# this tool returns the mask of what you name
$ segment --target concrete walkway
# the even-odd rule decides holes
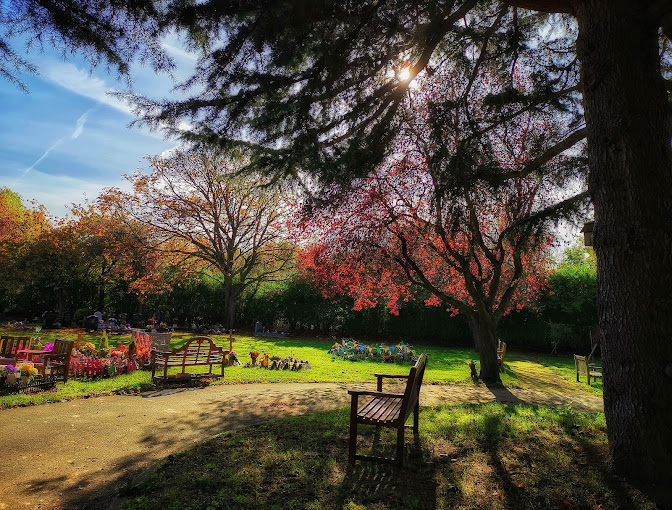
[[[0,436],[2,443],[0,466],[0,510],[19,508],[62,509],[115,507],[121,502],[108,499],[115,490],[146,472],[160,460],[171,454],[187,449],[195,443],[227,431],[285,416],[312,413],[349,405],[347,390],[358,386],[331,383],[319,384],[265,384],[215,385],[203,388],[182,388],[166,389],[130,396],[108,396],[30,407],[0,410]],[[601,398],[584,392],[556,390],[536,391],[496,388],[425,384],[422,389],[421,401],[423,405],[499,402],[537,404],[549,406],[571,405],[573,409],[594,412],[603,410]]]

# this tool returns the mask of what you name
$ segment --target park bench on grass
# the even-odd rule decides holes
[[[186,377],[192,377],[192,374],[182,375],[186,374],[185,367],[198,366],[210,366],[210,372],[206,374],[198,374],[198,376],[216,376],[213,372],[213,365],[221,365],[221,377],[224,377],[224,367],[226,360],[226,356],[230,353],[222,347],[216,346],[209,337],[201,336],[190,339],[183,347],[173,349],[168,352],[163,352],[153,349],[151,354],[152,378],[154,381],[157,369],[163,369],[163,381],[168,380],[168,367],[181,367],[181,373],[176,376],[177,378]]]
[[[582,374],[586,376],[588,385],[592,384],[591,383],[591,378],[602,378],[601,368],[596,366],[596,365],[588,362],[588,357],[584,356],[574,355],[577,382],[580,382],[580,375]]]
[[[497,360],[500,370],[504,369],[503,368],[503,363],[505,358],[507,345],[505,342],[501,342],[501,340],[498,340],[497,355]]]
[[[427,360],[427,355],[422,353],[408,375],[398,375],[376,374],[377,382],[377,391],[368,391],[350,390],[351,400],[349,454],[349,463],[353,464],[357,459],[378,462],[394,463],[399,466],[403,466],[404,436],[405,428],[413,428],[414,435],[418,436],[419,408],[419,395]],[[379,427],[397,428],[397,443],[396,458],[390,458],[360,455],[356,454],[357,428],[359,423]],[[404,393],[386,393],[382,391],[384,378],[408,379]],[[359,404],[359,396],[372,396],[360,409]],[[413,415],[413,425],[404,425],[412,411]]]

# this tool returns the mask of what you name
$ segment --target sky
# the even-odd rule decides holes
[[[28,53],[27,57],[40,71],[39,76],[24,74],[19,77],[30,88],[27,94],[0,77],[0,187],[7,187],[20,194],[27,206],[32,199],[45,206],[50,213],[61,217],[67,215],[71,204],[82,204],[86,199],[94,200],[105,187],[127,187],[123,175],[148,167],[144,156],[161,154],[175,147],[177,143],[145,128],[128,127],[133,118],[128,106],[106,92],[128,90],[127,82],[116,80],[115,74],[108,74],[103,67],[92,71],[89,64],[76,56],[64,61],[58,52]],[[132,68],[133,91],[157,99],[169,97],[174,83],[168,75],[156,75],[150,67],[137,65]],[[172,35],[164,40],[164,48],[173,58],[177,66],[176,76],[178,80],[189,76],[197,57],[185,51],[179,39]]]

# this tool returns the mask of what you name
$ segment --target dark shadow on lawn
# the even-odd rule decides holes
[[[509,390],[501,384],[491,384],[487,383],[486,386],[490,392],[494,395],[496,401],[505,404],[525,404],[525,402],[516,396]]]
[[[344,409],[266,423],[242,430],[233,436],[220,436],[192,447],[151,466],[142,465],[142,452],[127,455],[116,466],[104,486],[83,487],[64,494],[63,508],[82,509],[124,508],[128,502],[126,498],[149,497],[149,508],[160,508],[154,499],[167,487],[177,487],[196,498],[188,501],[174,501],[175,506],[186,504],[194,509],[212,506],[226,508],[270,508],[274,505],[283,506],[289,502],[299,509],[317,501],[324,508],[344,508],[352,502],[358,505],[381,505],[385,508],[413,508],[432,509],[437,507],[436,468],[429,450],[420,439],[406,438],[406,465],[402,468],[359,461],[354,467],[347,464],[348,413]],[[222,505],[217,493],[231,483],[231,476],[237,480],[226,500],[231,506]],[[249,473],[263,465],[262,486],[248,478]],[[376,448],[394,447],[394,441],[385,436]],[[273,444],[274,452],[270,457],[257,444]],[[370,446],[375,429],[366,433],[362,441]],[[161,430],[156,435],[148,434],[147,441],[161,440]],[[217,469],[203,471],[204,464],[215,462]],[[255,494],[250,500],[234,503],[234,499]],[[200,491],[204,486],[215,487],[213,491]],[[179,418],[174,425],[178,430],[181,426]],[[60,479],[44,482],[58,484]]]

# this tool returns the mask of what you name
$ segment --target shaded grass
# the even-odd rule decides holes
[[[125,508],[135,510],[165,509],[268,508],[342,509],[485,508],[655,508],[643,495],[607,473],[604,463],[607,443],[604,415],[529,406],[510,406],[494,403],[482,405],[442,406],[422,409],[419,441],[407,440],[406,466],[402,470],[386,465],[359,463],[353,467],[347,466],[348,409],[279,420],[219,436],[162,462],[155,471],[142,482],[128,484],[120,492],[127,499]],[[386,455],[395,448],[394,432],[385,428],[378,434],[373,427],[360,427],[359,451]]]
[[[294,382],[342,382],[347,383],[372,382],[374,373],[407,373],[410,363],[401,364],[390,364],[372,361],[351,361],[331,355],[327,352],[335,340],[324,338],[260,338],[241,335],[235,337],[234,349],[242,363],[250,363],[249,352],[254,350],[284,357],[290,356],[311,362],[311,370],[281,371],[242,366],[226,367],[224,380],[214,379],[215,384]],[[27,395],[13,394],[0,396],[0,407],[7,407],[73,399],[79,397],[128,392],[145,391],[153,387],[150,372],[139,371],[132,374],[94,380],[72,379],[66,384],[59,383],[54,390]],[[570,382],[574,380],[574,365],[572,356],[548,356],[518,352],[509,350],[501,377],[504,386],[536,389],[557,375]],[[450,384],[473,385],[468,365],[469,360],[479,358],[473,349],[414,345],[416,352],[426,352],[429,360],[424,380],[426,384]],[[75,340],[82,330],[74,329],[50,330],[39,333],[44,343],[60,338]],[[601,381],[590,390],[586,384],[567,384],[567,389],[580,392],[591,391],[601,395]],[[179,347],[194,335],[190,333],[179,332],[172,335],[171,347]],[[102,333],[84,333],[82,338],[99,346]],[[130,335],[109,335],[111,345],[130,341]],[[228,349],[228,337],[224,335],[210,335],[214,342]],[[207,367],[191,367],[186,370],[192,373],[207,371]],[[19,332],[0,329],[0,333],[18,336]],[[176,373],[179,369],[171,369],[170,373]]]

